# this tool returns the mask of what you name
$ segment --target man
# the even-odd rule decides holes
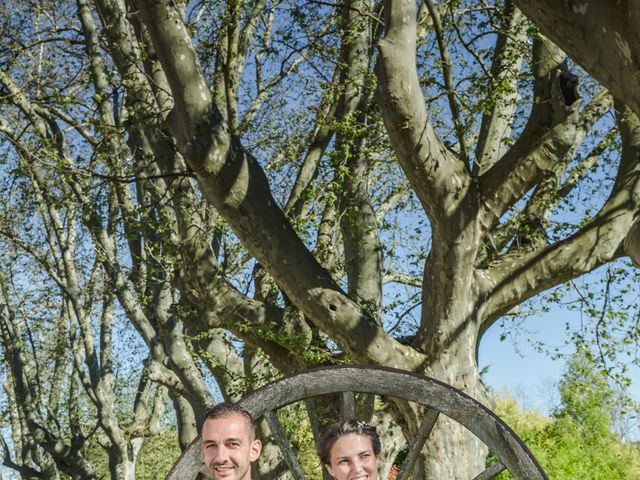
[[[220,403],[207,411],[204,417],[201,433],[203,460],[213,480],[251,480],[251,463],[259,457],[262,446],[260,440],[256,439],[255,428],[251,415],[245,410],[233,404],[227,403]]]

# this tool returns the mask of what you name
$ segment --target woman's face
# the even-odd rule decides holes
[[[335,441],[330,450],[330,464],[326,465],[327,470],[335,480],[352,480],[356,479],[361,480],[377,480],[377,475],[378,459],[373,450],[371,439],[367,436],[352,433],[342,436]]]

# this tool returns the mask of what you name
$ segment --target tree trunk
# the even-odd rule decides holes
[[[451,287],[448,293],[448,298],[430,298],[431,308],[424,308],[423,321],[426,331],[432,332],[422,346],[431,360],[425,373],[429,376],[446,383],[466,393],[480,402],[490,407],[491,401],[484,386],[481,381],[475,352],[478,340],[477,297],[473,291],[470,272],[458,272],[459,278],[441,274],[447,270],[435,273],[434,281],[458,283],[458,287]],[[472,479],[484,469],[487,452],[486,445],[463,427],[441,414],[425,446],[423,463],[418,463],[413,478],[435,479]],[[451,257],[457,255],[450,251],[446,254]],[[473,244],[470,238],[467,245]],[[467,263],[473,262],[467,258]]]
[[[109,467],[110,475],[112,480],[136,480],[136,464],[138,455],[144,443],[144,437],[137,437],[139,438],[134,438],[127,442],[125,449],[126,451],[122,452],[119,448],[111,448],[109,451]]]
[[[423,463],[418,463],[413,474],[415,478],[422,478],[426,480],[453,479],[467,480],[471,479],[484,470],[486,457],[488,452],[485,444],[462,426],[441,414],[424,449],[425,457]],[[430,376],[455,386],[487,406],[491,406],[487,392],[481,381],[474,353],[475,352],[476,336],[463,334],[442,350],[430,366],[428,372]]]

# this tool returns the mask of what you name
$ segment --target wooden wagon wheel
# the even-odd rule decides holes
[[[287,441],[275,412],[284,406],[314,397],[329,394],[342,393],[343,402],[343,418],[354,418],[354,392],[361,392],[395,397],[428,407],[397,478],[399,480],[406,480],[413,466],[440,413],[445,415],[464,426],[478,437],[499,459],[498,463],[489,467],[472,480],[490,480],[506,468],[517,480],[549,480],[531,452],[513,431],[493,412],[466,394],[446,384],[431,378],[396,369],[364,366],[340,366],[320,368],[280,379],[253,392],[237,403],[250,412],[255,420],[264,417],[278,440],[286,463],[295,480],[304,480],[304,476],[293,450]],[[193,480],[206,469],[202,462],[200,438],[196,438],[185,450],[167,476],[165,480]]]

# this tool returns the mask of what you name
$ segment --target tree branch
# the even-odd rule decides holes
[[[483,328],[487,327],[499,317],[521,302],[544,290],[593,270],[604,263],[625,255],[624,241],[634,229],[633,225],[640,214],[640,122],[635,114],[621,105],[617,105],[619,127],[623,143],[621,162],[613,189],[608,199],[596,216],[577,233],[563,241],[516,258],[510,257],[480,273],[487,298],[482,306],[488,314]]]
[[[618,3],[607,0],[580,0],[569,2],[559,2],[555,0],[513,0],[519,7],[544,34],[556,43],[569,55],[598,81],[640,115],[640,97],[637,86],[637,79],[640,75],[640,53],[638,49],[640,42],[640,0],[634,0]]]
[[[416,16],[414,2],[406,0],[387,0],[385,4],[385,17],[386,33],[384,39],[379,42],[380,55],[375,69],[378,79],[377,99],[383,113],[384,122],[399,162],[433,224],[436,231],[453,227],[447,219],[458,209],[462,201],[468,201],[465,196],[472,183],[465,162],[455,159],[441,142],[428,120],[423,96],[416,71]]]
[[[259,260],[298,307],[329,334],[346,350],[355,357],[389,365],[419,365],[423,359],[413,351],[399,344],[381,328],[377,327],[360,307],[350,300],[313,257],[299,238],[272,197],[266,177],[257,161],[244,150],[237,139],[230,134],[224,121],[216,110],[204,79],[198,68],[196,57],[189,35],[178,12],[160,0],[138,0],[138,4],[170,84],[176,103],[174,126],[180,148],[185,158],[197,175],[205,197],[232,226],[245,247]]]
[[[578,95],[576,78],[565,70],[563,53],[549,42],[537,40],[534,45],[534,53],[536,73],[534,92],[537,99],[523,132],[516,142],[503,157],[479,178],[483,202],[482,223],[486,229],[490,229],[505,212],[534,185],[546,175],[552,172],[556,165],[563,160],[575,141],[580,99]]]
[[[513,121],[518,99],[517,86],[517,77],[522,65],[524,57],[517,51],[526,40],[526,30],[527,22],[519,10],[508,3],[506,17],[498,34],[489,79],[489,85],[487,95],[489,106],[488,112],[483,115],[476,148],[474,169],[475,174],[482,174],[487,170],[503,155],[506,148],[506,142],[511,134],[511,125]]]
[[[460,161],[467,162],[467,153],[465,139],[465,130],[463,126],[452,80],[451,62],[439,12],[432,0],[423,0],[428,10],[431,17],[440,55],[440,61],[444,83],[450,111],[453,121],[460,151]]]

